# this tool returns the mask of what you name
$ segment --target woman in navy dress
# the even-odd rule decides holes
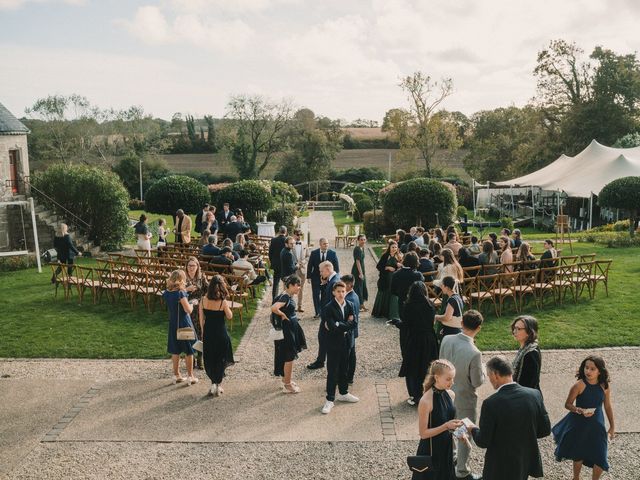
[[[455,368],[448,360],[436,359],[431,364],[428,375],[424,384],[424,394],[420,400],[418,408],[420,441],[416,455],[430,455],[433,462],[433,468],[423,473],[414,472],[412,480],[456,480],[453,456],[453,444],[452,431],[462,425],[462,420],[455,420],[456,410],[454,404],[455,394],[451,389],[455,375]]]
[[[307,348],[305,335],[298,321],[296,310],[296,303],[294,299],[299,293],[301,286],[301,279],[294,274],[284,279],[285,292],[277,297],[271,308],[272,314],[280,317],[284,339],[274,341],[274,375],[283,377],[283,393],[300,393],[300,388],[292,379],[293,362],[297,359],[300,352]]]
[[[186,273],[182,270],[174,270],[167,281],[167,288],[162,295],[169,312],[169,318],[167,350],[172,356],[173,375],[173,383],[179,383],[186,380],[187,385],[199,382],[193,373],[193,357],[194,353],[193,344],[196,340],[177,340],[177,329],[185,327],[193,327],[190,315],[193,309],[192,305],[188,302],[188,294],[186,291]],[[181,354],[185,354],[185,359],[187,370],[187,377],[186,379],[181,376],[179,368],[179,360]]]
[[[201,298],[199,309],[199,319],[203,340],[203,356],[205,372],[210,379],[212,384],[209,394],[213,396],[218,396],[224,392],[221,384],[225,375],[226,368],[234,362],[231,340],[226,327],[225,319],[231,319],[233,314],[228,301],[229,293],[225,279],[220,275],[215,275],[208,286],[206,296]]]
[[[608,437],[612,439],[615,433],[614,418],[609,385],[609,375],[603,359],[597,356],[588,356],[581,364],[576,376],[578,380],[572,387],[566,400],[565,407],[570,412],[557,424],[553,427],[552,431],[556,445],[555,456],[558,461],[565,459],[573,459],[573,480],[579,480],[582,464],[593,469],[592,480],[598,480],[604,471],[608,471]],[[607,433],[604,420],[603,407],[606,412],[609,423],[609,429]]]

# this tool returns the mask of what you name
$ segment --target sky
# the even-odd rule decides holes
[[[223,117],[230,95],[259,94],[273,100],[288,99],[323,116],[348,120],[359,118],[381,121],[388,109],[409,105],[399,85],[400,78],[420,69],[436,80],[447,76],[453,80],[454,92],[442,106],[469,115],[480,110],[527,103],[535,94],[534,70],[537,53],[555,38],[575,42],[589,54],[597,44],[621,54],[640,50],[637,20],[640,15],[640,3],[636,0],[421,0],[145,0],[0,0],[0,101],[19,118],[36,99],[52,94],[81,94],[100,107],[124,108],[137,104],[152,116],[170,119],[174,113]]]

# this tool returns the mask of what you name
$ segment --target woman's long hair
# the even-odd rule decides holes
[[[386,256],[390,256],[391,254],[390,252],[392,244],[393,245],[398,245],[396,241],[392,240],[390,240],[389,239],[387,248],[385,252],[388,255]]]
[[[424,281],[415,281],[410,287],[408,293],[406,303],[419,303],[430,302],[427,289]]]
[[[450,265],[454,268],[456,275],[457,280],[461,283],[464,279],[464,272],[461,266],[455,256],[452,250],[448,248],[444,248],[442,251],[443,260],[443,268]]]
[[[589,355],[582,361],[578,370],[576,374],[576,378],[583,381],[587,384],[586,374],[585,376],[584,369],[587,361],[592,361],[595,365],[599,372],[598,375],[598,383],[606,389],[610,388],[609,387],[610,379],[609,373],[607,369],[603,358],[599,356],[595,355]]]
[[[203,277],[199,261],[196,257],[191,256],[188,259],[185,267],[186,277],[190,279],[188,272],[188,267],[189,263],[194,263],[197,265],[197,269],[195,274],[193,278],[191,279],[198,279]]]
[[[68,228],[67,224],[63,223],[59,223],[56,229],[55,237],[64,237],[68,232]]]
[[[435,376],[440,376],[444,374],[448,370],[452,371],[456,370],[452,363],[447,360],[441,359],[435,359],[431,364],[427,375],[423,384],[423,392],[426,392],[434,386],[435,382]]]
[[[167,280],[167,290],[172,291],[181,290],[185,288],[186,282],[186,275],[183,270],[179,269],[172,272]]]
[[[207,290],[207,299],[212,300],[223,300],[229,297],[229,293],[227,284],[224,278],[220,275],[214,275],[212,278]]]
[[[526,242],[522,242],[519,248],[517,259],[520,261],[525,261],[529,260],[529,256],[531,256],[531,251],[529,243]]]

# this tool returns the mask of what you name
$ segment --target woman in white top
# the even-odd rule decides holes
[[[464,276],[464,271],[453,253],[452,249],[444,248],[442,251],[443,262],[438,265],[438,272],[434,284],[437,286],[441,286],[442,281],[445,277],[450,276],[454,278],[459,283],[463,282]]]
[[[162,218],[158,220],[158,237],[157,246],[166,246],[166,237],[168,233],[165,224],[166,226],[166,221]]]
[[[134,227],[135,232],[137,236],[137,245],[139,249],[146,250],[148,256],[150,256],[151,246],[150,240],[152,235],[146,223],[147,222],[147,218],[145,214],[141,214],[139,221]]]
[[[513,256],[509,237],[503,236],[499,238],[499,242],[501,249],[500,264],[508,264],[513,262]],[[509,265],[504,268],[504,273],[510,273],[514,270],[512,265]]]

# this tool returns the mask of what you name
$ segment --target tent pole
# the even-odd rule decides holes
[[[533,227],[535,230],[535,207],[534,192],[533,187],[531,187],[531,191],[532,207],[532,219]]]
[[[593,205],[593,192],[591,192],[590,197],[590,204],[589,223],[589,231],[592,227],[592,223]]]
[[[511,218],[514,219],[515,219],[515,209],[513,193],[513,186],[510,186],[511,205],[511,209],[512,213]]]
[[[557,194],[557,214],[559,217],[560,213],[560,192],[558,189]]]
[[[476,216],[476,207],[475,188],[475,180],[476,179],[472,178],[472,190],[473,202],[473,206],[474,220]]]

